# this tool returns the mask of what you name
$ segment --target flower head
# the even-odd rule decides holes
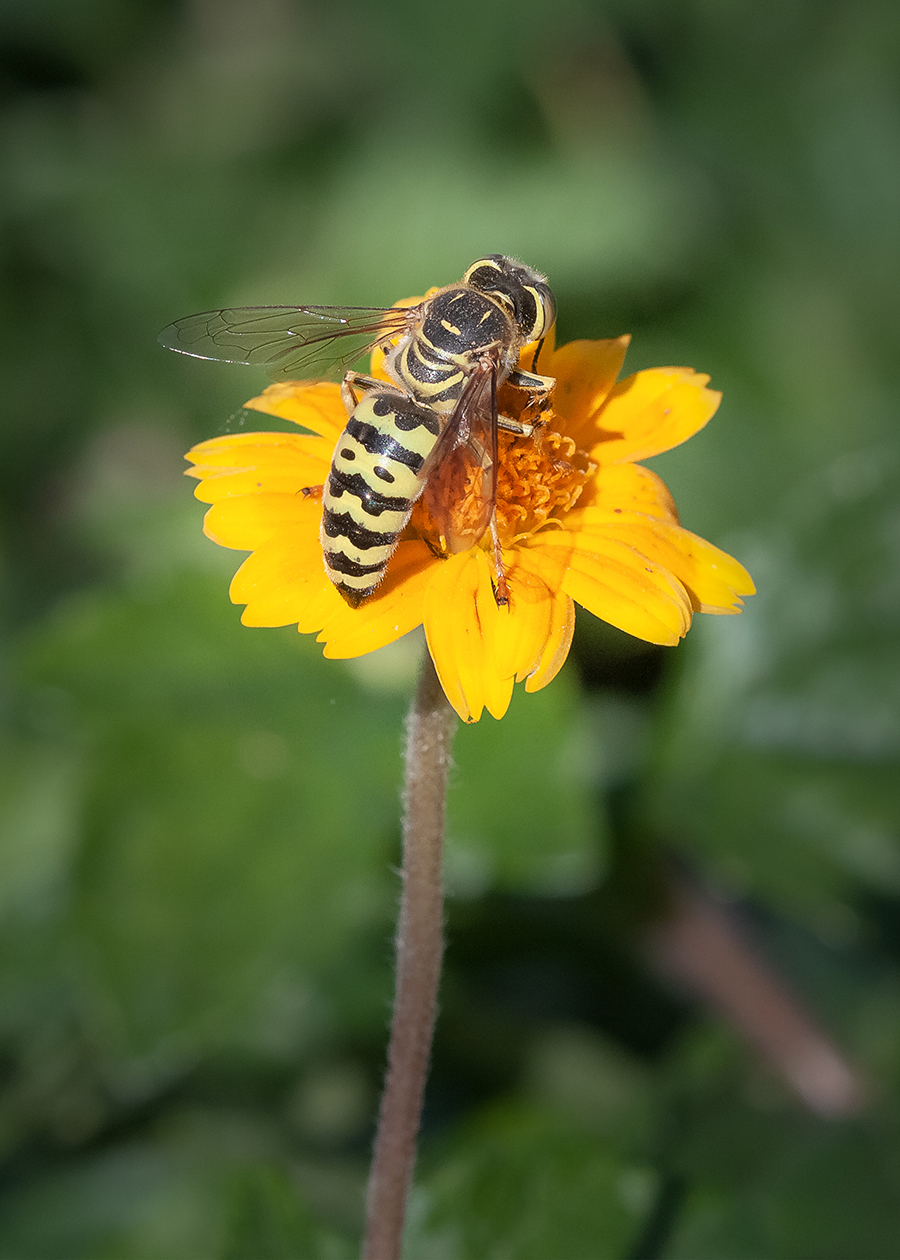
[[[231,601],[246,605],[241,619],[246,626],[297,625],[301,633],[316,633],[328,658],[357,657],[398,639],[421,624],[447,698],[463,719],[476,722],[485,708],[498,719],[506,712],[516,680],[535,692],[553,679],[568,655],[574,626],[574,602],[627,633],[652,643],[673,645],[688,631],[694,611],[735,614],[755,588],[747,571],[729,555],[681,527],[673,501],[661,478],[637,462],[684,442],[708,422],[721,398],[706,386],[709,378],[682,367],[644,370],[616,383],[629,339],[624,338],[573,342],[541,354],[540,372],[557,379],[551,406],[531,436],[500,432],[496,520],[509,594],[509,604],[497,605],[494,553],[490,533],[452,554],[441,554],[444,544],[420,499],[377,591],[357,608],[348,606],[326,574],[319,538],[321,501],[304,490],[324,484],[346,416],[338,384],[293,382],[271,386],[246,407],[293,421],[305,431],[244,433],[206,440],[189,452],[198,498],[212,505],[205,518],[204,532],[219,545],[251,552],[230,584]],[[454,503],[454,529],[464,539],[472,488],[462,483],[437,487]],[[503,387],[500,412],[516,420],[522,392]],[[383,377],[380,352],[373,354],[372,374]],[[530,367],[535,348],[526,347],[521,360]]]

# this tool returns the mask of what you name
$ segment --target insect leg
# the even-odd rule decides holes
[[[537,395],[550,395],[556,383],[556,377],[543,376],[516,368],[512,370],[507,377],[507,382],[516,388],[520,388]]]
[[[499,466],[499,423],[497,399],[497,370],[494,362],[491,372],[490,399],[491,419],[491,453],[493,477],[490,528],[493,546],[496,574],[495,599],[498,606],[509,605],[509,589],[506,579],[496,518],[496,479]]]
[[[514,389],[525,395],[524,402],[519,406],[514,406],[519,418],[515,426],[504,423],[505,417],[500,420],[501,426],[530,436],[534,429],[542,423],[540,418],[551,405],[551,400],[556,381],[554,377],[544,376],[518,369],[514,369],[507,378],[505,385]]]
[[[505,574],[505,569],[502,558],[502,552],[496,522],[496,508],[491,515],[490,527],[493,546],[496,571],[497,576],[494,590],[495,600],[498,606],[505,606],[509,604],[509,589]]]
[[[532,435],[536,426],[528,423],[516,420],[498,413],[497,422],[499,428],[517,435],[527,437]]]
[[[345,374],[341,387],[341,396],[348,414],[351,414],[360,401],[356,389],[363,393],[375,388],[384,388],[386,383],[370,376],[353,371],[349,371]]]

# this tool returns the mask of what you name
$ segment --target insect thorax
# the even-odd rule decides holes
[[[416,399],[440,412],[450,412],[458,400],[475,361],[481,353],[496,354],[498,383],[502,382],[516,363],[519,347],[518,333],[512,318],[499,302],[467,286],[454,285],[436,294],[424,304],[421,323],[404,336],[386,360],[386,369],[395,381]]]

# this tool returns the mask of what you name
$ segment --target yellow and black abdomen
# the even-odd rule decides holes
[[[386,387],[368,392],[356,406],[336,446],[330,474],[324,490],[321,541],[328,575],[351,605],[356,606],[376,589],[424,484],[422,471],[440,433],[440,417],[429,407],[420,406],[403,393]]]

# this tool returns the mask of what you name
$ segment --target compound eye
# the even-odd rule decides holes
[[[548,286],[542,284],[534,286],[523,286],[522,312],[518,322],[525,342],[536,341],[545,336],[555,321],[556,309],[554,297]]]

